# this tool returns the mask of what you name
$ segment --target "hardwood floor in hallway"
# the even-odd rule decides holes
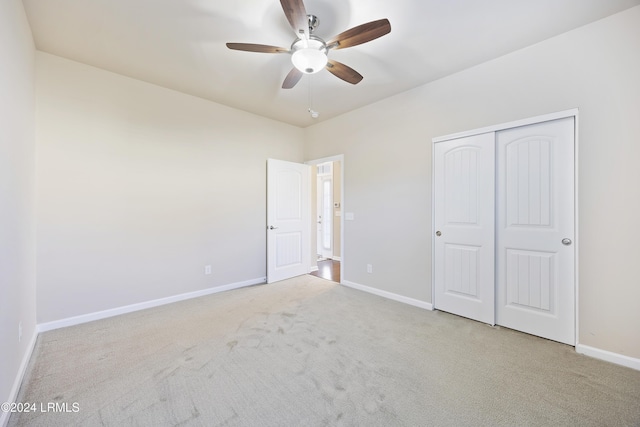
[[[318,270],[309,274],[328,280],[340,283],[340,261],[336,261],[331,259],[324,260],[318,261]]]

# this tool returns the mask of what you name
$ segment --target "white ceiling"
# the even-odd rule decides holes
[[[289,47],[295,38],[278,0],[22,0],[39,50],[291,124],[304,127],[470,67],[640,4],[638,0],[305,0],[307,12],[318,16],[321,22],[315,34],[326,39],[356,25],[383,18],[391,20],[391,34],[362,45],[330,52],[330,57],[352,67],[364,76],[364,80],[355,86],[340,80],[325,70],[312,76],[305,76],[294,89],[286,90],[280,88],[284,78],[291,68],[290,55],[242,52],[226,49],[225,42],[255,43]],[[312,108],[320,113],[319,119],[312,119],[307,111],[311,94]]]

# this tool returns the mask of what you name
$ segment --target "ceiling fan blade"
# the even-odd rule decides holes
[[[360,82],[363,78],[363,76],[349,66],[333,60],[328,60],[327,64],[326,69],[337,77],[347,82],[355,85]]]
[[[327,46],[332,49],[338,49],[350,47],[365,43],[380,37],[389,33],[391,30],[390,22],[386,19],[381,19],[376,21],[372,21],[352,28],[341,33],[331,39],[327,42]]]
[[[226,43],[226,45],[229,49],[236,50],[252,52],[267,53],[288,53],[291,49],[279,47],[267,45],[258,44],[242,43]]]
[[[303,73],[296,68],[294,67],[288,74],[285,79],[282,85],[283,90],[284,89],[290,89],[294,87],[296,85],[303,75]]]
[[[303,33],[305,39],[309,39],[309,23],[306,10],[302,0],[280,0],[284,12],[291,26],[299,38],[303,38]]]

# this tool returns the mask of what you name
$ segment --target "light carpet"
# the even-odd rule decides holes
[[[640,426],[640,372],[577,354],[572,347],[499,327],[493,327],[438,311],[431,312],[341,286],[312,276],[303,276],[273,284],[255,286],[203,297],[45,333],[39,337],[18,401],[45,405],[34,412],[11,415],[9,426],[470,426]]]

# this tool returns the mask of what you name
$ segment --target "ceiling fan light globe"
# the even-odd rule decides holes
[[[316,49],[309,48],[305,49],[299,49],[292,54],[292,63],[297,69],[306,74],[313,74],[318,72],[326,66],[328,59],[326,53]]]
[[[325,68],[328,61],[327,54],[327,48],[325,42],[317,36],[312,35],[307,39],[303,38],[295,40],[290,49],[292,53],[291,59],[294,67],[303,73],[308,74],[314,74]]]

